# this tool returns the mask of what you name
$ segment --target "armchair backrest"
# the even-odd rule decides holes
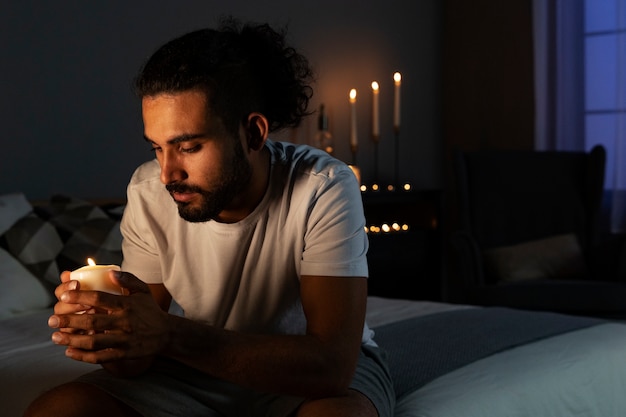
[[[590,152],[486,150],[464,152],[457,150],[454,154],[462,228],[473,237],[481,250],[515,244],[567,233],[575,233],[584,252],[598,237],[598,227],[603,192],[606,151],[598,144]]]

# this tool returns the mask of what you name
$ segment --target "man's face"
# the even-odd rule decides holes
[[[219,218],[219,214],[237,201],[237,197],[244,191],[250,182],[252,171],[250,164],[244,152],[241,140],[227,133],[222,122],[208,111],[206,96],[203,92],[193,90],[172,94],[163,94],[142,98],[142,104],[145,139],[151,143],[161,167],[161,180],[178,206],[180,216],[187,221],[202,222],[215,218]]]

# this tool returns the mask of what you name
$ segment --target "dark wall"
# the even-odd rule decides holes
[[[456,208],[456,185],[451,161],[454,150],[493,149],[534,149],[535,108],[534,101],[534,69],[532,23],[532,0],[475,0],[471,2],[464,0],[445,0],[443,12],[442,59],[442,110],[444,149],[444,163],[446,199],[448,203],[448,227],[453,230],[458,227]]]
[[[449,236],[460,227],[456,193],[456,184],[452,161],[454,150],[495,149],[533,149],[535,116],[533,41],[532,28],[532,0],[445,0],[443,9],[442,62],[442,131],[444,142],[445,242],[449,243]],[[455,298],[454,290],[460,286],[453,279],[458,276],[453,256],[448,256],[446,263],[448,270],[448,298]],[[447,247],[447,253],[452,254],[451,248]]]
[[[3,35],[0,41],[2,92],[0,99],[1,134],[0,147],[0,193],[22,191],[31,199],[44,199],[57,192],[84,198],[119,198],[124,196],[126,184],[134,168],[151,156],[142,136],[139,102],[131,93],[132,78],[146,57],[164,41],[193,29],[214,24],[220,15],[231,13],[242,18],[289,26],[292,42],[308,56],[318,72],[318,83],[312,106],[324,102],[329,111],[331,131],[335,137],[338,157],[350,163],[348,90],[357,87],[359,146],[357,161],[363,172],[364,182],[393,180],[395,152],[392,129],[392,73],[402,71],[402,122],[399,152],[399,179],[409,181],[417,187],[432,188],[442,185],[442,154],[440,70],[442,4],[439,0],[342,2],[326,0],[305,3],[284,0],[273,2],[271,7],[252,0],[215,1],[201,0],[179,2],[110,0],[98,2],[26,0],[4,4],[0,16]],[[381,83],[381,139],[379,151],[379,174],[374,173],[374,147],[370,138],[371,80]],[[300,142],[309,142],[315,132],[315,116],[296,131],[283,133],[279,138]]]
[[[534,70],[532,20],[532,0],[474,0],[470,2],[463,0],[445,0],[443,19],[442,53],[443,59],[443,107],[444,135],[447,148],[475,149],[480,148],[532,149],[534,145]]]

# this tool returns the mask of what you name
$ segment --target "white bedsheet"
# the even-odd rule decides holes
[[[593,417],[626,417],[626,324],[609,323],[553,337],[497,354],[469,365],[436,379],[414,393],[407,396],[397,406],[396,417],[446,417],[510,416],[521,417]],[[74,361],[65,357],[63,348],[55,345],[50,340],[51,331],[46,324],[52,310],[44,310],[0,321],[0,400],[2,417],[19,417],[29,402],[43,391],[99,367]],[[397,320],[454,309],[476,307],[432,302],[419,302],[370,297],[368,301],[367,321],[372,328]]]
[[[45,309],[0,321],[0,416],[5,417],[21,417],[26,406],[40,393],[61,383],[71,380],[79,375],[98,368],[98,366],[75,361],[65,357],[63,348],[52,343],[50,338],[52,331],[47,325],[47,320],[53,311]]]
[[[558,417],[626,417],[626,325],[619,323],[610,323],[591,327],[549,338],[496,354],[468,365],[435,380],[405,398],[396,406],[396,417],[473,417],[477,416]]]
[[[608,323],[552,337],[502,352],[475,362],[436,379],[403,399],[397,404],[395,417],[570,417],[626,417],[626,323]],[[367,319],[372,328],[403,319],[461,308],[475,308],[474,306],[458,305],[424,301],[418,302],[369,297]]]

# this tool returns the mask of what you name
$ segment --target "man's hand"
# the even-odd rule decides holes
[[[151,358],[158,354],[166,343],[168,338],[168,327],[167,313],[162,310],[152,296],[148,286],[130,273],[110,271],[110,278],[126,290],[127,295],[115,295],[97,291],[81,291],[79,282],[69,280],[69,272],[65,271],[61,276],[62,282],[54,292],[59,301],[54,307],[55,314],[50,317],[48,323],[51,328],[59,329],[51,335],[54,343],[67,346],[66,355],[73,359],[91,363],[104,363],[121,360]],[[76,314],[84,310],[86,314]]]

